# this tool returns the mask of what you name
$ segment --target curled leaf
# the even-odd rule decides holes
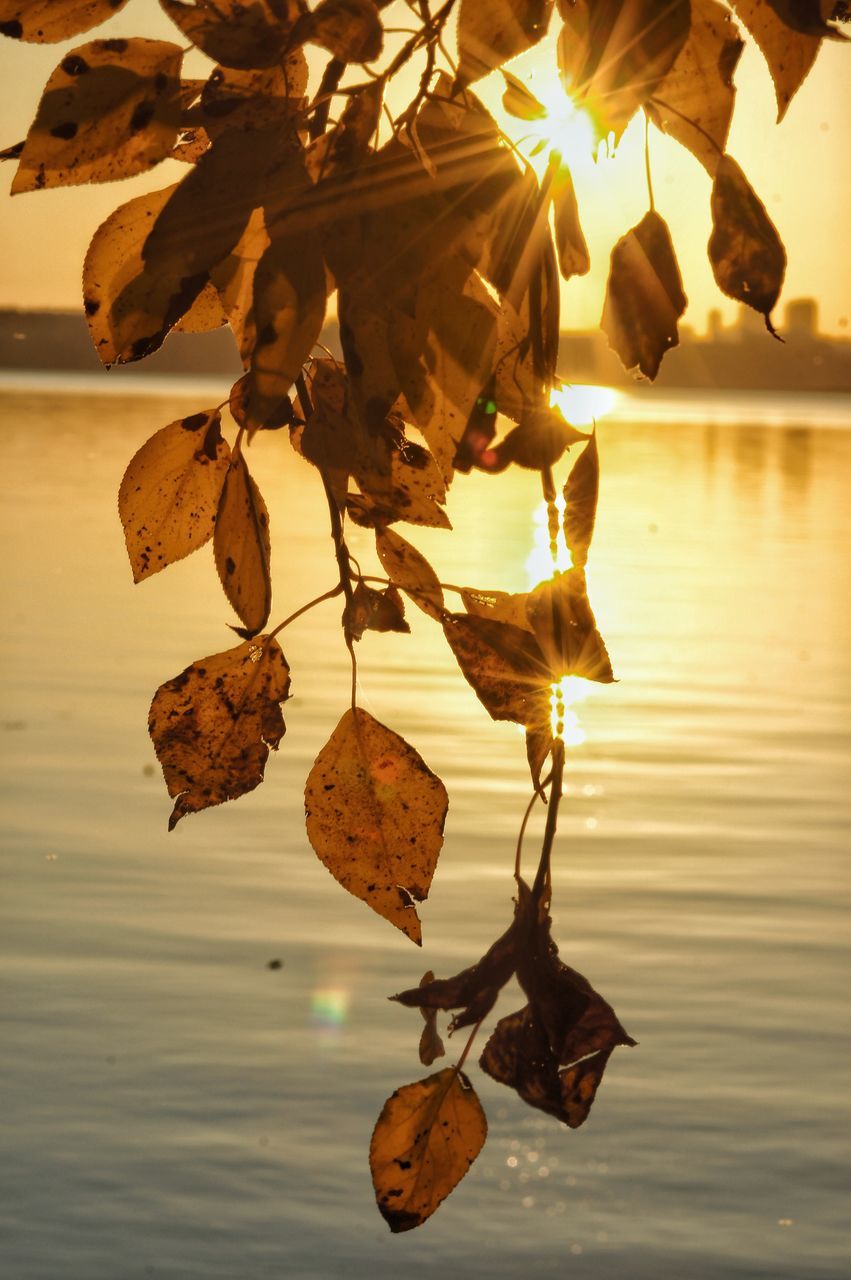
[[[646,378],[655,379],[665,352],[679,342],[677,323],[687,304],[671,237],[666,222],[656,213],[650,210],[640,222],[619,240],[612,251],[610,269],[601,326],[626,369],[638,369]]]
[[[308,838],[318,857],[344,887],[420,945],[422,928],[413,903],[426,899],[442,844],[448,798],[443,784],[407,742],[362,709],[350,709],[345,713],[313,765],[306,784],[305,801]]]
[[[565,504],[563,523],[566,544],[571,553],[573,565],[580,568],[585,565],[594,529],[599,489],[599,458],[595,432],[571,469],[563,491]]]
[[[224,483],[215,524],[214,547],[216,567],[226,596],[250,635],[260,631],[267,621],[271,605],[270,540],[268,511],[262,496],[241,454],[232,459]]]
[[[221,492],[230,462],[230,450],[220,431],[221,420],[218,411],[207,410],[176,421],[156,432],[133,457],[124,474],[119,493],[119,510],[134,579],[136,583],[183,558],[207,542],[213,535]]]
[[[779,297],[786,270],[786,253],[778,232],[736,161],[726,154],[719,163],[712,189],[711,204],[713,228],[708,247],[709,257],[716,281],[724,293],[763,314],[769,332],[774,334],[771,313]]]
[[[170,831],[183,816],[236,798],[257,787],[262,780],[269,749],[276,749],[286,729],[279,705],[289,696],[289,670],[278,642],[263,635],[224,652],[199,660],[157,690],[150,709],[148,726],[174,807],[169,822]]]
[[[109,19],[126,4],[127,0],[22,0],[0,0],[0,34],[27,42],[46,43],[58,42],[75,36]]]
[[[590,256],[580,222],[575,190],[571,174],[567,166],[562,166],[555,177],[552,188],[555,233],[560,271],[564,279],[587,274],[590,269]]]
[[[434,1075],[396,1090],[385,1103],[374,1130],[370,1147],[370,1166],[379,1210],[394,1233],[410,1230],[422,1224],[459,1183],[484,1145],[487,1133],[487,1122],[478,1098],[464,1073],[448,1067]]]
[[[419,1057],[422,1065],[431,1066],[436,1059],[445,1055],[445,1049],[437,1028],[437,1011],[432,1008],[421,1007],[420,1011],[425,1023],[419,1043]],[[428,970],[423,976],[420,985],[422,987],[434,981],[434,971]]]
[[[410,633],[410,627],[404,617],[404,608],[400,594],[393,585],[382,591],[377,591],[361,581],[356,587],[351,600],[345,611],[344,624],[347,633],[355,640],[360,640],[365,630]]]

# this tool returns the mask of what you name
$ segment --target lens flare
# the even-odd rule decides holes
[[[611,388],[593,385],[565,385],[553,389],[550,396],[550,404],[561,412],[567,421],[578,428],[587,428],[608,415],[619,405],[619,394]]]

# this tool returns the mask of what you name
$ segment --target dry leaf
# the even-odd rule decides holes
[[[458,16],[458,45],[459,61],[456,85],[463,87],[493,71],[507,61],[539,42],[546,33],[554,0],[491,0],[486,5],[479,0],[461,0]]]
[[[423,1065],[430,1066],[436,1059],[445,1055],[445,1048],[437,1028],[437,1011],[432,1008],[421,1007],[420,1011],[425,1023],[421,1036],[418,1049],[420,1061]],[[423,976],[420,983],[421,988],[433,982],[435,978],[433,971],[429,970]]]
[[[214,549],[216,566],[225,594],[250,635],[260,631],[267,621],[271,605],[270,540],[268,510],[259,490],[250,474],[241,453],[233,458],[224,483],[215,524]]]
[[[446,1068],[434,1075],[396,1090],[386,1102],[375,1127],[370,1147],[370,1166],[379,1210],[394,1233],[410,1230],[422,1224],[459,1183],[482,1148],[487,1134],[487,1122],[480,1103],[466,1076],[454,1068]]]
[[[414,904],[426,899],[442,844],[448,798],[442,782],[427,766],[413,747],[362,709],[348,710],[320,752],[306,781],[305,802],[308,839],[322,862],[348,891],[362,900],[420,946],[421,928]]]
[[[392,586],[378,592],[362,581],[357,584],[351,600],[345,611],[344,626],[348,634],[355,640],[360,640],[365,630],[372,630],[380,632],[391,632],[410,633],[410,627],[404,617],[404,607],[399,592]]]
[[[290,33],[292,23],[280,23],[274,12],[280,7],[271,0],[216,0],[201,0],[196,4],[183,3],[179,0],[160,0],[161,7],[190,41],[215,61],[234,68],[264,68],[279,62]]]
[[[482,617],[448,613],[444,618],[444,632],[464,675],[493,719],[513,721],[525,725],[537,725],[549,717],[550,683],[554,678],[536,638],[529,631],[501,622]]]
[[[262,781],[269,748],[276,749],[286,729],[279,705],[289,697],[289,669],[277,641],[261,635],[227,651],[199,660],[157,690],[149,714],[149,730],[170,794],[176,800],[169,822],[170,831],[183,816],[236,798],[255,788]]]
[[[572,675],[603,683],[611,683],[615,679],[605,644],[597,628],[587,595],[584,570],[575,568],[563,573],[557,572],[551,579],[541,583],[529,595],[526,613],[548,665],[551,681],[559,681],[565,676]]]
[[[157,431],[133,457],[124,474],[119,493],[119,510],[134,579],[137,583],[190,554],[213,536],[220,496],[230,461],[230,449],[221,434],[221,417],[216,410],[208,410],[181,419]]]
[[[61,41],[80,34],[109,19],[125,5],[127,0],[24,0],[0,0],[0,34],[29,42],[48,43]]]
[[[443,593],[438,577],[429,563],[419,551],[393,530],[383,528],[376,531],[376,548],[381,563],[390,579],[410,596],[411,600],[432,617],[440,619],[443,613]]]
[[[320,45],[343,63],[365,63],[373,61],[380,55],[383,45],[383,28],[377,7],[372,0],[321,0],[314,10],[300,18],[293,32],[293,40],[308,41]]]
[[[560,271],[564,279],[568,280],[573,276],[583,276],[590,271],[590,257],[586,241],[580,224],[578,206],[572,177],[568,168],[562,164],[555,177],[552,188],[555,233]]]
[[[563,491],[565,504],[563,523],[566,544],[570,552],[574,566],[581,568],[585,565],[594,529],[599,490],[599,459],[595,432],[571,469]]]
[[[613,247],[601,326],[626,369],[637,370],[651,380],[656,378],[665,352],[679,343],[677,324],[687,305],[673,245],[667,225],[657,213],[651,211]]]
[[[783,119],[792,99],[807,76],[819,52],[822,36],[836,33],[822,21],[822,4],[787,3],[783,6],[787,20],[791,18],[792,10],[802,13],[806,9],[811,14],[818,12],[810,30],[795,30],[780,15],[779,6],[764,0],[730,0],[736,13],[752,36],[766,60],[774,85],[778,108],[778,122]],[[826,4],[824,9],[832,9],[832,5]]]
[[[719,163],[712,189],[711,203],[713,228],[708,247],[710,261],[716,281],[724,293],[763,314],[769,332],[774,333],[770,315],[778,299],[785,275],[786,253],[778,232],[739,166],[728,154]]]

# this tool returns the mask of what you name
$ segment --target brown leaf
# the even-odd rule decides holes
[[[639,223],[617,242],[612,252],[601,326],[626,369],[636,370],[652,381],[657,375],[665,352],[679,343],[677,324],[687,305],[673,245],[667,225],[657,213],[649,211]]]
[[[372,0],[321,0],[315,9],[300,18],[293,33],[293,40],[308,41],[320,45],[343,63],[367,63],[377,59],[383,48],[383,28],[377,7]]]
[[[202,333],[212,331],[227,324],[227,317],[219,295],[213,284],[208,282],[197,296],[189,309],[173,327],[173,332]]]
[[[404,608],[398,591],[392,586],[382,591],[377,591],[361,581],[355,589],[352,599],[345,612],[344,623],[347,632],[355,640],[360,640],[365,630],[372,630],[380,632],[392,632],[410,633],[410,627],[404,617]]]
[[[728,10],[716,0],[692,0],[692,18],[689,36],[670,71],[657,86],[646,108],[649,116],[658,127],[689,149],[713,177],[726,146],[736,94],[733,78],[744,44]]]
[[[259,128],[291,128],[301,107],[308,82],[308,68],[304,52],[297,48],[282,61],[276,60],[274,65],[249,70],[217,66],[202,86],[199,105],[187,114],[187,122],[200,126],[211,139],[226,130],[241,129],[251,132]]]
[[[425,1022],[419,1044],[419,1056],[421,1064],[431,1066],[436,1059],[445,1055],[445,1048],[437,1029],[437,1010],[421,1007],[420,1011]],[[419,983],[421,987],[434,981],[434,972],[428,969]]]
[[[546,107],[533,95],[524,82],[509,72],[503,69],[502,73],[506,84],[502,99],[503,108],[516,118],[529,122],[546,118],[548,113]]]
[[[277,641],[261,635],[227,651],[199,660],[157,690],[149,714],[149,730],[170,794],[176,800],[169,822],[170,831],[183,816],[236,798],[255,788],[262,781],[269,748],[276,749],[286,729],[279,705],[289,697],[289,669]]]
[[[229,410],[237,424],[242,427],[248,428],[253,424],[248,411],[250,392],[250,375],[245,374],[232,386],[229,401]],[[286,399],[281,402],[278,410],[263,421],[262,426],[263,430],[278,430],[285,426],[296,427],[303,424],[301,419],[297,417],[291,399]]]
[[[601,138],[613,131],[617,140],[635,111],[644,104],[673,65],[689,34],[690,0],[616,0],[559,0],[559,10],[565,23],[558,45],[559,66],[568,94],[589,112]]]
[[[823,35],[835,35],[836,31],[824,22],[824,9],[832,9],[831,5],[796,3],[796,0],[787,0],[782,4],[767,0],[730,0],[736,13],[755,40],[767,63],[773,80],[778,107],[778,121],[782,120],[792,99],[808,74],[817,56]],[[809,21],[800,20],[805,12]]]
[[[763,315],[769,332],[775,334],[770,316],[780,294],[786,270],[786,253],[776,228],[738,165],[728,154],[720,160],[713,185],[711,201],[713,229],[708,248],[710,261],[716,281],[725,294],[745,304]]]
[[[384,82],[380,79],[361,87],[349,97],[338,124],[313,142],[306,156],[307,169],[315,182],[335,173],[358,166],[367,156],[381,117],[384,88]]]
[[[553,183],[552,190],[555,234],[559,265],[562,276],[566,281],[573,276],[583,276],[590,271],[590,256],[579,219],[578,206],[572,177],[568,168],[563,165],[559,170]]]
[[[220,414],[213,409],[183,418],[157,431],[133,457],[126,470],[120,487],[118,504],[134,579],[137,583],[190,554],[213,536],[219,499],[230,461],[230,450],[222,435]]]
[[[555,679],[535,637],[527,631],[509,624],[475,616],[448,613],[444,618],[444,632],[465,677],[493,719],[513,721],[525,725],[537,725],[549,718],[550,682]]]
[[[109,19],[126,4],[126,0],[24,0],[0,0],[0,34],[29,42],[44,43],[58,42],[80,34]]]
[[[244,367],[248,367],[256,340],[256,328],[254,310],[254,281],[258,264],[270,243],[262,208],[252,210],[242,234],[232,250],[210,271],[210,278],[218,291],[239,351]]]
[[[253,0],[250,4],[240,0],[201,0],[196,4],[183,3],[179,0],[160,0],[161,7],[190,41],[215,61],[234,68],[265,68],[280,60],[297,12],[293,12],[290,23],[280,23],[275,15],[276,5],[268,0]]]
[[[466,588],[461,593],[461,599],[468,613],[532,631],[525,611],[529,593],[508,593],[500,591],[487,591],[476,588]]]
[[[599,458],[595,432],[571,469],[563,491],[565,503],[563,522],[566,544],[571,553],[573,565],[580,568],[585,565],[594,529],[599,489]]]
[[[553,578],[538,585],[529,595],[527,613],[537,641],[548,665],[551,681],[555,682],[570,674],[603,683],[611,683],[615,679],[605,644],[599,632],[588,600],[583,569],[575,568],[563,573],[556,573]]]
[[[580,441],[584,441],[587,437],[567,423],[560,411],[543,404],[526,410],[521,420],[493,450],[497,466],[488,469],[501,470],[511,462],[526,469],[537,470],[553,466],[571,445]]]
[[[429,769],[413,747],[362,709],[347,710],[313,765],[306,784],[305,801],[308,838],[318,857],[342,885],[421,946],[421,926],[413,903],[426,899],[442,844],[448,798],[441,780]]]
[[[170,154],[177,138],[180,107],[180,70],[182,51],[173,43],[137,38],[92,41],[68,53],[49,78],[25,144],[11,189],[13,194],[64,185],[109,181],[145,172]]]
[[[393,584],[406,592],[414,603],[433,618],[440,619],[443,614],[443,592],[438,578],[433,568],[419,551],[393,530],[383,528],[376,531],[376,549],[382,565]]]
[[[261,630],[268,618],[271,605],[270,538],[268,512],[260,491],[250,475],[244,459],[240,453],[232,459],[223,487],[215,526],[214,547],[216,567],[226,596],[249,633],[254,634]]]
[[[518,54],[538,43],[546,33],[554,0],[491,0],[487,5],[478,0],[461,0],[458,17],[458,40],[459,62],[456,85],[463,87],[484,76]]]
[[[370,1166],[379,1210],[394,1233],[410,1230],[422,1224],[459,1183],[482,1148],[487,1134],[487,1122],[478,1098],[464,1073],[448,1067],[429,1077],[396,1090],[386,1102],[375,1127],[370,1147]]]
[[[554,745],[554,740],[551,722],[543,721],[537,725],[526,729],[526,754],[534,789],[544,798],[545,794],[542,789],[541,778],[543,767]]]

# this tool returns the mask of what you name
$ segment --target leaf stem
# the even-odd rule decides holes
[[[543,791],[535,790],[528,804],[519,830],[516,850],[514,874],[515,881],[520,879],[522,847],[526,829],[536,801]],[[540,784],[542,789],[551,781],[552,773]]]
[[[557,827],[559,805],[561,801],[565,755],[564,742],[559,738],[555,738],[552,750],[552,780],[549,798],[546,824],[540,858],[531,896],[534,903],[540,902],[545,890],[549,886],[551,854]]]
[[[650,211],[655,213],[655,203],[652,179],[650,157],[649,130],[650,124],[649,116],[645,111],[645,165]]]

